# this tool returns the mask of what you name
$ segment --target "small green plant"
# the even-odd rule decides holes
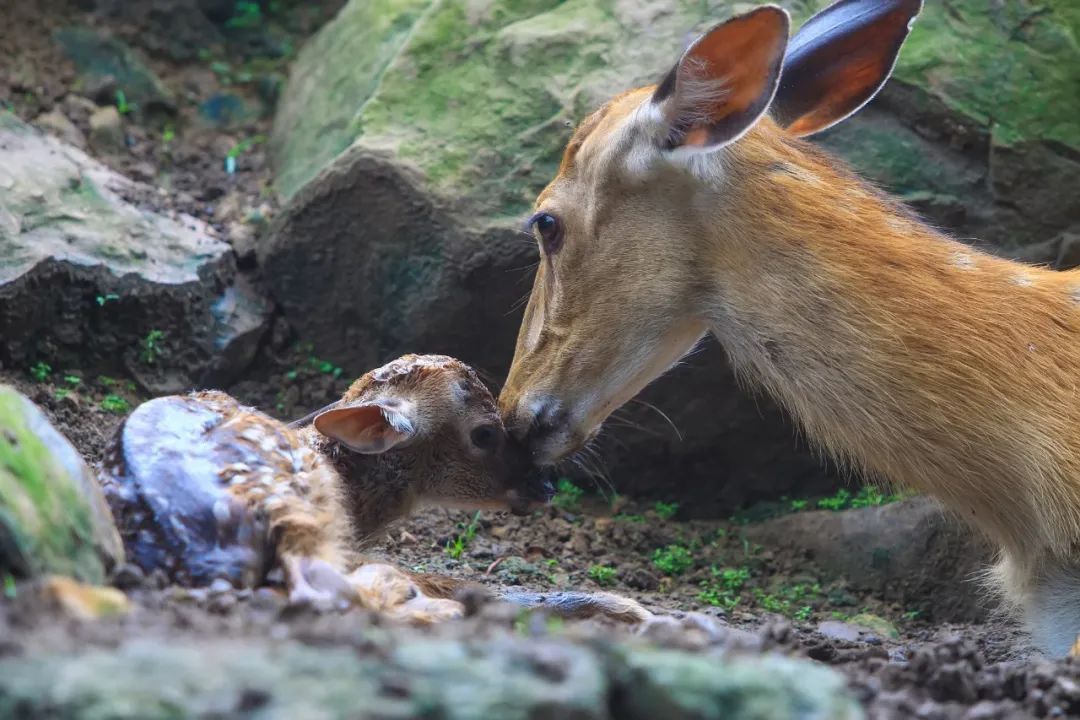
[[[910,611],[904,612],[902,616],[904,620],[908,622],[912,622],[920,618],[923,613],[919,610],[912,610]]]
[[[602,586],[607,586],[613,584],[618,570],[612,567],[601,565],[593,565],[588,569],[587,574],[589,578],[593,580],[598,584]]]
[[[654,505],[654,510],[658,516],[663,520],[669,520],[674,517],[677,512],[679,507],[679,503],[666,503],[658,501]]]
[[[658,548],[654,553],[652,562],[664,574],[675,576],[680,575],[693,566],[693,558],[689,550],[681,545],[669,545],[664,548]]]
[[[245,139],[233,145],[227,153],[227,157],[236,158],[249,150],[255,145],[264,142],[266,138],[264,135],[256,135]]]
[[[844,488],[840,488],[834,496],[823,498],[818,501],[818,508],[836,511],[842,510],[847,507],[851,498],[850,492]]]
[[[163,129],[162,140],[163,144],[168,145],[174,141],[176,137],[176,133],[175,129],[172,125],[168,125]]]
[[[71,391],[69,388],[65,388],[61,387],[54,390],[53,394],[55,399],[59,400],[63,400],[71,395]]]
[[[97,295],[95,299],[97,304],[103,307],[107,302],[116,301],[120,300],[119,295],[110,293],[110,294],[101,295]]]
[[[48,379],[52,372],[52,367],[47,363],[43,361],[39,361],[30,368],[30,374],[37,382],[44,382]]]
[[[809,501],[805,499],[796,499],[790,501],[790,507],[793,512],[797,512],[805,509],[808,505]]]
[[[259,27],[264,20],[262,8],[259,2],[247,0],[238,0],[234,3],[233,14],[226,22],[227,27],[235,29],[251,29]]]
[[[792,616],[796,621],[805,622],[809,620],[813,611],[811,606],[807,605],[800,607]]]
[[[551,502],[555,506],[564,510],[572,510],[578,507],[582,498],[584,491],[567,478],[559,478],[556,484],[556,493]]]
[[[750,570],[745,567],[720,569],[714,566],[710,570],[712,576],[711,580],[701,582],[702,591],[698,593],[698,599],[708,604],[730,610],[738,605],[740,601],[740,593],[746,582],[750,577]]]
[[[118,382],[116,379],[109,376],[102,375],[98,377],[98,382],[102,387],[109,388],[115,386]]]
[[[641,524],[646,522],[647,518],[643,515],[639,514],[619,514],[612,518],[616,521]]]
[[[808,618],[813,609],[805,604],[806,600],[819,597],[822,589],[819,584],[798,583],[790,586],[782,587],[774,593],[767,593],[759,588],[754,590],[754,596],[759,605],[767,611],[792,617],[796,619],[806,619],[799,616],[804,613]]]
[[[82,380],[79,376],[69,375],[65,375],[63,379],[64,383],[69,386],[75,387],[81,384]]]
[[[818,500],[818,508],[837,511],[851,508],[859,508],[879,506],[898,501],[905,497],[904,493],[890,494],[885,494],[878,487],[868,485],[861,488],[857,494],[853,495],[845,488],[838,489],[836,495]]]
[[[145,364],[152,365],[165,353],[161,343],[165,336],[164,332],[157,329],[152,329],[143,340],[140,352],[140,357]]]
[[[225,160],[225,169],[228,174],[234,174],[236,170],[238,157],[247,151],[256,144],[263,142],[266,136],[260,135],[256,135],[241,141],[236,144],[227,152]]]
[[[12,600],[16,598],[17,594],[16,580],[12,574],[8,573],[4,573],[3,578],[3,594],[5,598]]]
[[[116,108],[121,115],[126,115],[130,113],[134,110],[134,105],[128,102],[125,92],[118,88],[115,95],[116,103]]]
[[[130,405],[127,400],[115,394],[107,394],[100,402],[101,409],[107,412],[118,414],[126,413],[130,409]]]
[[[452,558],[456,560],[460,559],[477,533],[481,514],[478,510],[471,520],[468,523],[460,522],[456,525],[460,531],[454,538],[448,541],[445,547],[445,552]]]

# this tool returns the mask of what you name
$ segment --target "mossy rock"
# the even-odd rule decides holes
[[[77,452],[29,399],[7,386],[0,386],[0,573],[33,576],[49,573],[73,577],[89,583],[102,583],[105,579],[106,571],[124,558],[123,547],[98,483]]]
[[[458,200],[466,198],[486,214],[519,213],[554,172],[571,123],[615,92],[656,81],[673,62],[686,38],[751,4],[729,0],[681,0],[659,8],[642,0],[609,4],[580,0],[497,0],[458,4],[431,0],[353,0],[300,54],[280,110],[274,141],[280,190],[289,197],[353,142],[372,148],[388,148],[423,171],[431,185]],[[989,4],[981,0],[927,3],[900,57],[895,77],[936,97],[961,116],[993,131],[996,140],[1009,143],[1048,140],[1080,150],[1080,62],[1078,9],[1070,0],[1056,0],[1034,8],[1020,3]],[[780,3],[792,12],[796,26],[829,1],[790,0]]]
[[[241,715],[256,718],[441,718],[447,720],[538,720],[546,717],[579,720],[653,720],[767,720],[773,718],[800,718],[808,720],[856,720],[864,716],[837,672],[809,661],[772,656],[721,659],[686,652],[622,646],[604,647],[565,640],[524,638],[486,632],[467,640],[417,637],[400,631],[368,633],[364,648],[310,647],[294,641],[274,642],[258,638],[243,640],[127,640],[109,648],[80,648],[73,652],[42,652],[0,659],[0,716],[61,716],[67,718],[194,718]]]

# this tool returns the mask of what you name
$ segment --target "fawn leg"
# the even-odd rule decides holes
[[[583,619],[597,617],[603,617],[618,622],[633,625],[652,622],[657,616],[634,600],[611,593],[558,592],[542,593],[519,591],[509,591],[500,595],[501,599],[530,608],[545,608],[557,615],[569,619]]]
[[[268,494],[263,487],[246,485],[230,488],[236,496],[267,517],[269,534],[284,575],[290,604],[311,604],[321,609],[345,608],[357,601],[352,587],[341,570],[345,565],[347,551],[343,548],[332,513],[318,507],[303,497],[286,492],[279,494]]]
[[[363,607],[381,612],[393,618],[416,624],[426,625],[445,620],[461,618],[465,612],[461,603],[442,597],[428,596],[409,574],[395,567],[380,563],[370,563],[363,565],[348,576],[350,582]]]

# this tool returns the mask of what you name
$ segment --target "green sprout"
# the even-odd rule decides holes
[[[16,582],[14,576],[9,573],[4,573],[3,578],[3,593],[4,597],[10,600],[16,598],[17,592]]]
[[[616,515],[613,519],[617,521],[639,524],[647,523],[647,519],[644,515],[638,514],[626,514],[624,513]]]
[[[116,105],[118,112],[122,115],[129,114],[134,109],[134,105],[129,103],[123,90],[117,89],[115,97],[116,97]]]
[[[52,367],[47,363],[43,361],[39,361],[30,368],[30,374],[37,382],[45,382],[52,373]]]
[[[255,145],[262,142],[266,139],[264,135],[256,135],[245,139],[237,143],[227,152],[225,162],[225,167],[228,174],[234,174],[236,170],[236,162],[238,157],[249,150]]]
[[[105,411],[116,414],[122,414],[126,412],[130,409],[130,405],[127,400],[115,394],[108,394],[100,401],[100,408]]]
[[[119,295],[110,293],[110,294],[101,295],[97,295],[95,299],[98,306],[104,306],[107,302],[120,300]]]
[[[652,562],[664,574],[675,576],[683,573],[693,565],[693,559],[688,549],[680,545],[669,545],[664,548],[658,548],[654,553]]]
[[[481,514],[478,510],[469,523],[459,522],[457,526],[461,531],[452,539],[448,541],[445,547],[445,552],[452,558],[456,560],[461,557],[475,536],[478,530]]]
[[[679,507],[679,503],[666,503],[658,501],[654,505],[654,510],[659,517],[663,520],[669,520],[674,517],[677,512]]]
[[[164,332],[157,329],[152,329],[143,340],[140,352],[140,357],[146,365],[152,365],[165,353],[161,343],[165,336]]]
[[[593,580],[598,584],[602,586],[607,586],[613,584],[618,570],[612,567],[601,565],[593,565],[588,569],[587,574],[589,578]]]
[[[264,20],[263,15],[262,8],[259,2],[248,0],[237,0],[234,4],[233,15],[226,22],[226,27],[234,29],[251,29],[259,27]]]
[[[170,145],[176,137],[176,133],[175,128],[171,125],[167,125],[163,131],[162,138],[162,142],[166,145]]]
[[[558,479],[556,486],[556,493],[550,502],[556,507],[566,510],[572,510],[577,508],[584,493],[585,492],[566,477]]]

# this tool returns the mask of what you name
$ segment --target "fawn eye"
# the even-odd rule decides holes
[[[561,247],[563,239],[563,231],[561,222],[553,215],[546,213],[539,213],[532,217],[531,225],[538,234],[543,245],[544,252],[549,255],[556,254]]]
[[[486,450],[491,449],[497,444],[499,434],[497,428],[492,424],[478,426],[472,430],[470,437],[473,444],[478,448]]]

